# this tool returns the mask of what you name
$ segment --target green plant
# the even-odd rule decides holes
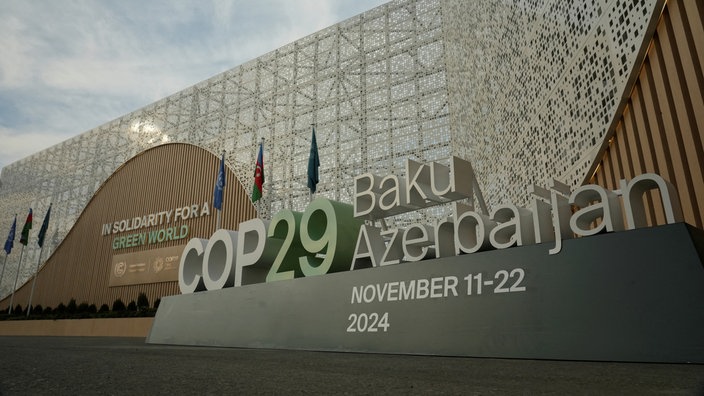
[[[126,309],[124,302],[120,299],[119,298],[115,300],[112,306],[112,311],[117,312],[125,311]]]
[[[102,304],[99,309],[98,312],[108,312],[110,309],[108,305],[106,304]]]
[[[66,308],[66,311],[70,314],[76,313],[78,310],[77,304],[75,299],[73,297],[69,302]]]
[[[149,300],[145,293],[144,292],[140,292],[137,299],[137,307],[140,311],[149,309]]]
[[[130,311],[137,311],[137,306],[134,300],[127,305],[127,310]]]

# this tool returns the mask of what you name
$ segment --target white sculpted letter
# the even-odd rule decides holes
[[[575,234],[583,236],[588,236],[597,234],[603,231],[610,232],[623,230],[623,223],[619,200],[617,195],[613,192],[596,185],[585,185],[574,191],[570,197],[569,203],[574,204],[581,208],[577,212],[573,214],[570,220],[570,227]],[[593,228],[591,228],[600,217],[602,222]]]

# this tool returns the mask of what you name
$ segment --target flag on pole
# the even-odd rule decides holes
[[[45,237],[48,227],[49,219],[50,219],[51,207],[51,203],[50,206],[46,214],[39,232],[38,237],[38,244],[40,248],[44,246],[43,245]]]
[[[9,255],[13,247],[16,231],[16,215],[12,225],[6,241],[4,247],[4,249],[7,255]]]
[[[315,193],[317,185],[319,181],[319,171],[318,169],[320,165],[317,143],[315,133],[315,129],[313,126],[312,134],[312,138],[307,172],[308,176],[308,180],[307,185],[310,190],[311,194]]]
[[[29,212],[25,224],[21,233],[20,242],[22,244],[26,246],[28,244],[29,234],[30,231],[32,227],[32,210],[30,207]]]
[[[260,199],[263,194],[264,172],[263,167],[263,140],[260,145],[258,156],[256,163],[255,171],[254,176],[254,184],[252,193],[251,198],[253,203]]]
[[[225,182],[224,154],[223,152],[222,156],[218,175],[214,191],[214,200],[213,207],[219,210],[222,210],[223,198],[224,187],[226,183]]]

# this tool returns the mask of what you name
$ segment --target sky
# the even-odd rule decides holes
[[[0,0],[0,168],[149,104],[305,36],[382,4],[386,0],[85,0]]]

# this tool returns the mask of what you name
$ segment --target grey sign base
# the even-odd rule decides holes
[[[564,241],[562,253],[549,255],[550,244],[536,245],[269,283],[163,298],[147,343],[190,345],[485,357],[650,362],[704,362],[704,272],[701,256],[704,252],[704,232],[681,223]]]

